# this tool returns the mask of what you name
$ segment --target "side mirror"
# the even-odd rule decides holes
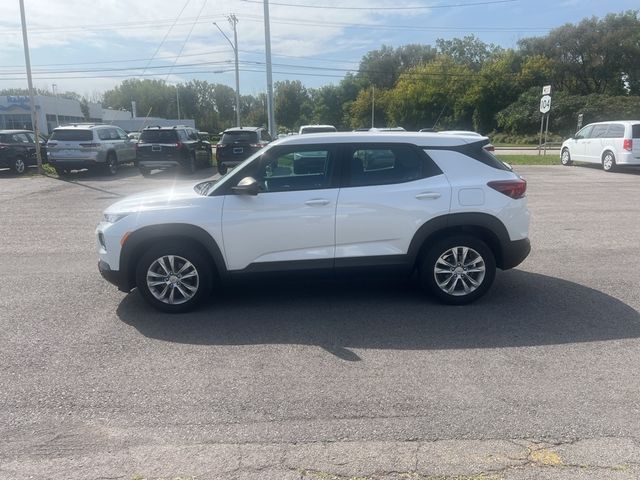
[[[244,195],[250,195],[254,196],[259,193],[260,187],[257,181],[252,177],[244,177],[236,186],[232,187],[232,191],[237,194]]]

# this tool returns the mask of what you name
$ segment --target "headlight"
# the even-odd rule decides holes
[[[125,217],[129,215],[129,213],[119,213],[115,214],[104,214],[104,221],[108,223],[114,223]]]

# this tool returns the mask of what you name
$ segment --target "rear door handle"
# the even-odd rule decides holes
[[[325,206],[329,204],[330,204],[330,200],[326,199],[312,199],[305,202],[305,205],[310,206]]]
[[[419,200],[434,199],[438,199],[441,195],[441,194],[437,192],[422,192],[424,193],[417,194],[415,198]]]

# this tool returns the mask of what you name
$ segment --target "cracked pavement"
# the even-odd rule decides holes
[[[539,480],[640,478],[640,312],[640,272],[637,252],[640,235],[640,176],[637,171],[608,174],[590,167],[518,167],[529,183],[533,253],[514,271],[499,272],[492,291],[482,300],[468,307],[445,307],[421,295],[412,283],[369,279],[326,281],[248,283],[220,288],[204,308],[180,318],[151,311],[136,294],[124,295],[102,280],[97,271],[93,230],[104,208],[124,194],[191,181],[165,173],[142,179],[131,167],[108,179],[83,173],[71,176],[71,181],[36,177],[16,178],[0,170],[0,369],[0,480],[47,479],[318,479]]]

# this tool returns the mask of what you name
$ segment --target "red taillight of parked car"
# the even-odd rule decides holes
[[[218,143],[217,145],[216,143],[216,149],[220,149],[226,147],[227,145],[222,143]]]
[[[80,143],[79,146],[85,148],[97,148],[101,146],[101,144],[99,143]]]
[[[632,151],[633,147],[633,140],[631,139],[624,139],[623,142],[623,149],[628,151]]]
[[[493,189],[511,198],[515,199],[519,199],[524,197],[526,192],[526,187],[527,185],[525,179],[517,179],[513,180],[490,181],[487,185]]]

